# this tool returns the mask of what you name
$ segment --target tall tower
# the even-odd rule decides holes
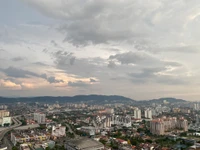
[[[145,118],[152,119],[152,113],[151,109],[146,109],[145,112]]]
[[[134,110],[134,113],[135,119],[141,119],[141,110],[137,108]]]

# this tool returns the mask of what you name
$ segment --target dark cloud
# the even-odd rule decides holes
[[[69,61],[70,61],[70,65],[74,65],[76,57],[72,56]]]
[[[58,66],[61,66],[74,65],[76,59],[74,55],[73,57],[73,53],[69,53],[65,51],[61,50],[60,50],[58,51],[57,51],[52,54],[55,60],[55,64]]]
[[[16,61],[22,61],[26,59],[23,57],[19,57],[21,56],[12,58],[12,61],[18,62]]]
[[[97,82],[95,79],[91,78],[90,79],[91,84],[92,83]]]
[[[30,78],[31,76],[34,77],[42,78],[46,80],[50,83],[56,83],[65,82],[62,80],[58,80],[54,77],[52,76],[48,77],[46,74],[42,74],[40,75],[30,71],[16,68],[12,67],[10,67],[6,69],[0,69],[0,71],[6,74],[7,76],[15,78]]]
[[[154,57],[144,52],[141,52],[137,51],[135,52],[130,52],[122,53],[114,55],[112,55],[108,58],[111,60],[116,60],[120,62],[122,64],[135,64],[148,63],[146,64],[151,63],[155,63],[155,61],[157,62],[158,60]]]
[[[80,80],[79,81],[73,82],[69,81],[68,84],[68,86],[75,87],[82,87],[89,86],[89,84]]]
[[[47,78],[47,81],[50,83],[61,83],[62,82],[63,83],[65,81],[61,80],[57,80],[55,77],[51,76]]]
[[[32,64],[36,65],[41,66],[49,66],[49,65],[42,62],[35,62]]]
[[[53,39],[51,42],[56,48],[58,45]]]
[[[188,83],[186,77],[185,79],[178,77],[180,76],[167,75],[163,74],[159,74],[159,72],[161,72],[165,71],[164,68],[145,68],[139,73],[131,73],[129,74],[130,80],[134,83],[138,83],[142,84],[147,83],[154,83],[173,85],[184,84]]]
[[[33,72],[27,71],[28,70],[19,69],[14,67],[10,67],[5,69],[0,69],[0,71],[4,72],[7,76],[17,78],[29,78],[30,76],[39,77],[41,77],[39,75]]]
[[[109,61],[108,65],[109,66],[107,67],[112,69],[116,67],[116,65],[114,61]]]

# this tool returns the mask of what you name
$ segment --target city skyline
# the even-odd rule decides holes
[[[137,100],[149,99],[165,97],[171,97],[180,98],[193,101],[198,100],[200,96],[199,77],[200,72],[198,66],[200,53],[198,40],[200,36],[198,28],[200,21],[200,5],[197,0],[192,1],[180,0],[149,1],[141,0],[121,0],[117,1],[109,0],[103,0],[99,1],[91,0],[57,0],[56,2],[53,0],[5,0],[0,2],[0,95],[12,97],[37,96],[70,96],[84,94],[121,95]]]

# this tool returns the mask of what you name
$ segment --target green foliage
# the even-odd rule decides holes
[[[12,146],[12,150],[19,150],[18,147],[14,146],[13,148]]]
[[[181,135],[179,136],[185,136],[183,137],[187,136],[187,132],[183,132],[179,134]]]
[[[144,143],[144,140],[141,138],[131,138],[130,140],[131,144],[136,146],[140,144],[140,143]]]
[[[27,122],[24,120],[20,120],[22,124],[23,125],[27,125]]]
[[[105,145],[107,141],[101,138],[99,141],[100,142]]]
[[[52,149],[50,150],[65,150],[64,145],[62,146],[57,145]]]
[[[67,131],[66,135],[71,138],[75,138],[75,137],[74,133],[68,132]]]

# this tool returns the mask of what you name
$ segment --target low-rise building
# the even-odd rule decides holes
[[[64,126],[53,126],[52,129],[52,136],[57,138],[58,137],[62,137],[66,136],[66,127]]]
[[[75,139],[67,141],[65,145],[66,150],[104,150],[104,145],[101,143],[92,139],[85,138],[81,138],[79,139]]]
[[[40,131],[34,130],[30,131],[30,130],[23,131],[19,130],[21,131],[15,131],[11,132],[11,143],[12,141],[13,145],[16,145],[18,143],[22,144],[24,143],[38,141],[45,141],[50,139],[51,134],[45,131]]]

